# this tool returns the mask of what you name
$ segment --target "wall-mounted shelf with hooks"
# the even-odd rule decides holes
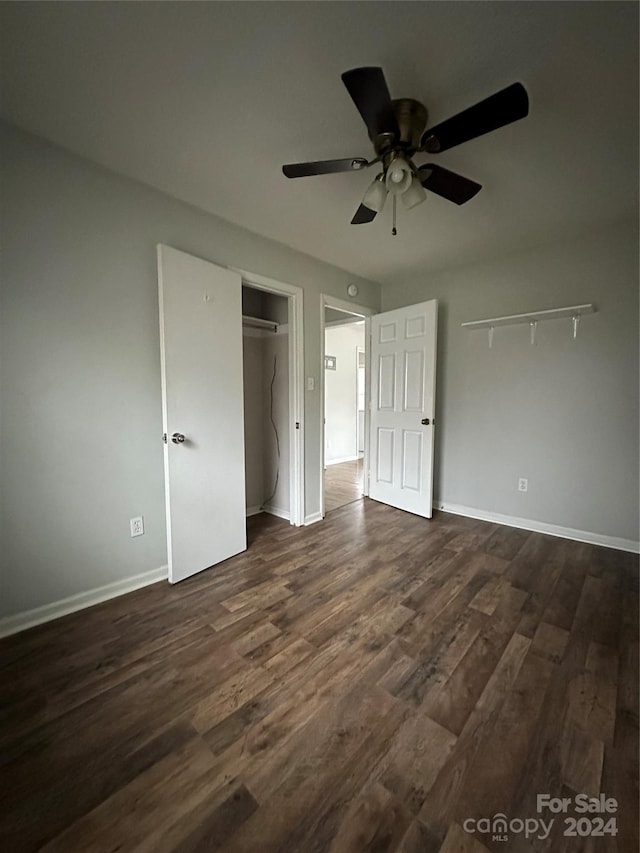
[[[529,324],[531,332],[531,343],[535,344],[535,335],[538,322],[548,320],[563,318],[572,318],[573,339],[577,337],[579,320],[582,315],[595,312],[595,308],[592,303],[517,314],[462,323],[462,327],[469,329],[479,329],[486,328],[489,332],[489,346],[492,346],[494,328],[498,326],[521,324]]]

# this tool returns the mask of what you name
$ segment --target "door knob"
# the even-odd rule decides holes
[[[424,425],[429,425],[430,423],[430,419],[428,418],[424,418],[421,420],[421,424]]]
[[[177,432],[173,434],[172,434],[171,438],[172,442],[176,444],[180,444],[185,442],[185,435]]]

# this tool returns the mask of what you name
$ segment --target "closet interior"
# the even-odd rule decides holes
[[[247,516],[267,512],[286,519],[290,518],[289,472],[289,357],[288,298],[243,284],[242,290],[245,451],[246,505]]]

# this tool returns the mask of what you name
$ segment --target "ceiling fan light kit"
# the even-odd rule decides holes
[[[392,194],[394,202],[400,197],[406,210],[411,209],[424,201],[428,190],[458,205],[466,203],[480,191],[482,185],[433,163],[424,164],[417,168],[412,160],[414,155],[426,152],[436,154],[517,121],[528,115],[529,103],[527,92],[521,83],[515,83],[433,127],[426,129],[429,114],[422,103],[408,98],[392,100],[381,67],[361,67],[342,73],[342,79],[365,124],[376,155],[374,159],[354,158],[291,164],[282,167],[285,176],[290,178],[349,171],[359,171],[381,161],[383,170],[370,185],[351,223],[360,224],[371,222],[382,209],[388,192]]]
[[[403,193],[408,189],[412,182],[413,174],[411,167],[402,154],[397,153],[390,161],[386,169],[385,183],[388,191],[398,195]]]
[[[427,194],[422,185],[418,177],[414,175],[410,184],[406,191],[401,196],[402,202],[405,209],[411,209],[425,201],[427,197]]]
[[[373,181],[368,188],[363,199],[362,204],[377,214],[381,211],[387,197],[387,190],[384,179],[384,173],[380,173]]]

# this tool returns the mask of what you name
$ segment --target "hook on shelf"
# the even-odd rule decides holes
[[[537,322],[538,321],[534,320],[530,322],[530,342],[533,347],[535,342],[537,327]]]
[[[573,340],[577,340],[577,336],[580,319],[580,315],[575,313],[572,317]]]

